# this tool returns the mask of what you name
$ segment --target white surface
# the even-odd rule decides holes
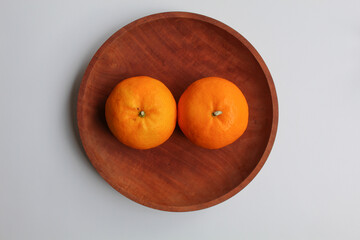
[[[360,1],[263,1],[173,1],[107,1],[79,0],[53,1],[1,0],[0,5],[0,111],[0,240],[83,239],[157,239],[177,240],[184,239],[360,239],[360,126]],[[250,41],[261,54],[271,71],[278,93],[280,112],[278,135],[272,152],[267,162],[256,178],[241,192],[226,202],[206,210],[184,213],[172,213],[155,210],[136,204],[116,192],[98,175],[85,156],[77,139],[74,118],[76,95],[81,77],[93,54],[110,35],[124,25],[145,15],[172,10],[197,12],[220,20],[237,30]]]

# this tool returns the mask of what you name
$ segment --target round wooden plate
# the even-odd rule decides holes
[[[233,29],[218,21],[202,15],[182,12],[168,12],[148,16],[135,21],[122,28],[109,38],[96,53],[89,64],[83,78],[78,95],[77,116],[81,140],[88,157],[95,168],[108,183],[123,195],[143,205],[157,209],[169,211],[189,211],[203,209],[217,204],[233,196],[246,186],[257,174],[265,162],[271,150],[276,134],[278,118],[278,106],[276,92],[270,73],[261,57],[248,41]],[[249,104],[249,124],[245,133],[234,143],[218,150],[203,149],[191,143],[177,127],[169,140],[160,146],[149,150],[137,150],[129,148],[116,140],[107,127],[104,114],[105,101],[114,86],[123,79],[141,75],[146,75],[161,80],[171,91],[177,101],[185,89],[193,82],[198,79],[211,76],[221,77],[233,81],[243,92]]]

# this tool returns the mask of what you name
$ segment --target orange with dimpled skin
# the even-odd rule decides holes
[[[249,115],[249,110],[247,102],[241,90],[232,82],[222,78],[216,77],[208,77],[196,81],[187,88],[180,98],[178,105],[178,122],[181,129],[187,138],[197,145],[209,149],[216,149],[221,148],[236,141],[244,132],[247,128]]]
[[[126,79],[117,84],[110,94],[106,102],[105,109],[106,120],[110,130],[116,138],[124,144],[133,148],[140,149],[147,149],[155,147],[165,142],[170,137],[174,130],[176,125],[176,115],[177,115],[175,99],[169,89],[160,81],[150,77],[144,76],[139,76]]]

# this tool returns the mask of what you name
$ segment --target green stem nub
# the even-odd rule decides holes
[[[222,111],[215,111],[211,114],[215,117],[218,116],[222,114]]]
[[[146,115],[144,111],[140,111],[138,115],[143,118],[144,116],[145,118],[145,114]]]

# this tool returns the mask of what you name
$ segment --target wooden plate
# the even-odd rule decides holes
[[[80,87],[77,106],[78,125],[82,142],[88,157],[95,168],[108,183],[123,195],[145,206],[168,211],[189,211],[203,209],[217,204],[233,196],[246,186],[257,174],[267,159],[274,141],[278,123],[278,108],[275,88],[270,74],[262,58],[246,39],[234,30],[218,21],[202,15],[182,12],[167,12],[144,17],[123,27],[108,39],[95,54],[87,68]],[[217,150],[208,150],[195,146],[184,136],[178,127],[168,141],[156,148],[148,150],[135,150],[124,145],[115,139],[108,129],[104,115],[104,107],[107,97],[114,86],[123,79],[141,75],[146,75],[161,80],[172,92],[177,101],[185,89],[194,81],[203,77],[216,76],[233,81],[243,92],[248,101],[250,114],[248,127],[245,133],[233,144]]]

